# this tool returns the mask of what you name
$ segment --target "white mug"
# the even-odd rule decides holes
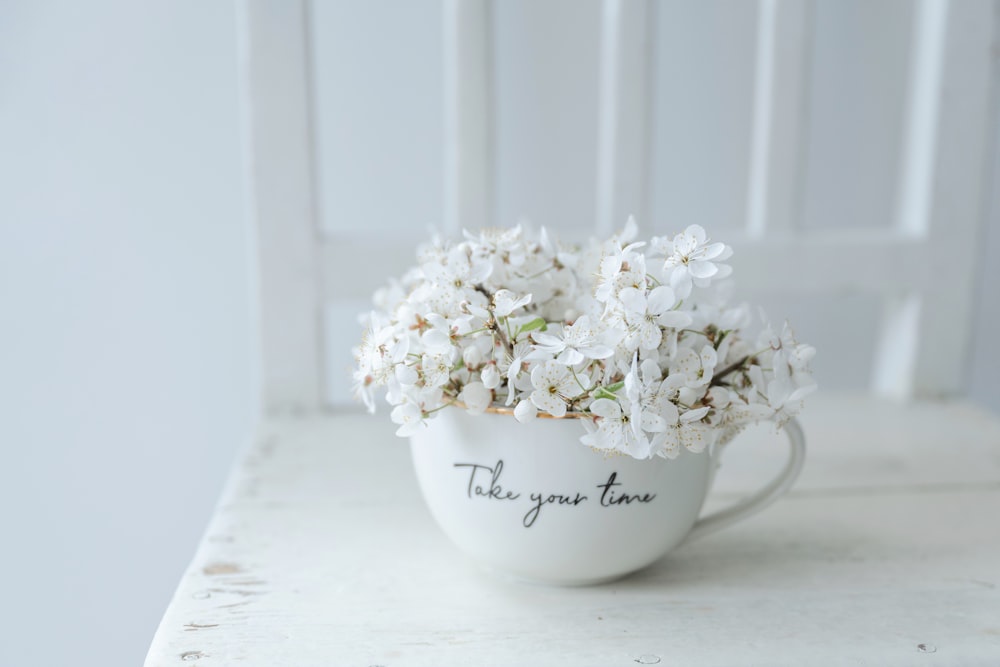
[[[609,456],[579,443],[583,428],[575,419],[536,419],[524,425],[508,415],[470,415],[456,407],[443,410],[411,437],[411,451],[418,481],[431,513],[448,537],[483,566],[524,580],[559,585],[584,585],[613,580],[649,565],[681,543],[708,534],[760,511],[788,490],[801,470],[805,452],[804,436],[794,419],[784,426],[791,453],[784,469],[772,482],[746,500],[702,519],[698,517],[718,464],[718,452],[682,452],[677,459],[638,460],[622,455]]]

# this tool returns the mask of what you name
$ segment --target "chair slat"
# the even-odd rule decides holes
[[[491,25],[489,6],[487,0],[445,0],[443,11],[444,19],[444,86],[445,106],[444,229],[454,233],[465,227],[491,226],[493,197],[493,115],[492,106],[493,84]]]
[[[300,1],[266,0],[245,0],[240,4],[241,34],[242,93],[246,112],[245,153],[248,165],[251,195],[249,209],[257,231],[262,361],[262,391],[265,408],[270,412],[314,409],[322,405],[319,267],[313,185],[313,137],[311,129],[306,4]]]
[[[758,10],[757,39],[757,61],[755,65],[754,100],[746,228],[751,237],[763,237],[767,231],[785,232],[799,227],[805,125],[807,118],[805,105],[811,44],[810,20],[812,3],[808,0],[781,2],[777,0],[762,0]]]
[[[603,5],[602,17],[598,136],[598,147],[596,159],[596,227],[598,235],[605,236],[620,228],[628,215],[635,215],[640,221],[647,218],[649,167],[648,147],[651,79],[649,72],[652,28],[649,3],[645,0],[606,0]]]

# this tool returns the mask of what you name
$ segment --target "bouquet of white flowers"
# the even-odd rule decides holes
[[[780,425],[801,410],[804,397],[816,388],[808,367],[815,348],[797,342],[787,324],[778,334],[768,325],[751,341],[743,337],[751,319],[749,306],[725,307],[715,284],[730,274],[731,247],[709,240],[703,228],[695,224],[671,238],[654,236],[649,242],[636,242],[637,227],[631,218],[622,233],[584,247],[562,245],[543,229],[537,235],[520,226],[465,235],[465,240],[457,243],[436,239],[418,251],[419,265],[376,293],[362,344],[356,350],[355,391],[373,412],[376,388],[385,388],[399,436],[408,436],[443,409],[506,413],[523,422],[540,417],[579,419],[583,426],[582,443],[597,449],[624,453],[643,460],[657,455],[674,459],[683,447],[695,452],[735,434],[744,424],[770,418]]]

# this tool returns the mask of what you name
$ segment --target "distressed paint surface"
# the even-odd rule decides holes
[[[394,438],[387,416],[345,415],[270,422],[241,462],[152,643],[146,665],[256,665],[616,665],[653,664],[702,665],[765,664],[929,665],[1000,664],[1000,420],[966,405],[922,403],[907,406],[858,398],[818,397],[808,408],[803,422],[810,448],[805,472],[790,495],[749,521],[677,550],[648,569],[620,581],[592,588],[552,588],[515,583],[482,572],[448,544],[423,506],[411,471],[407,443]],[[725,504],[764,481],[783,455],[779,437],[760,427],[737,440],[726,454],[710,505]]]

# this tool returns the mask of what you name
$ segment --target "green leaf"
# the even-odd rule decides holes
[[[544,318],[538,317],[522,325],[518,330],[518,334],[536,330],[545,331],[547,330],[547,323]]]
[[[615,392],[620,390],[625,386],[623,381],[604,387],[600,387],[595,390],[594,395],[595,398],[617,399]]]

